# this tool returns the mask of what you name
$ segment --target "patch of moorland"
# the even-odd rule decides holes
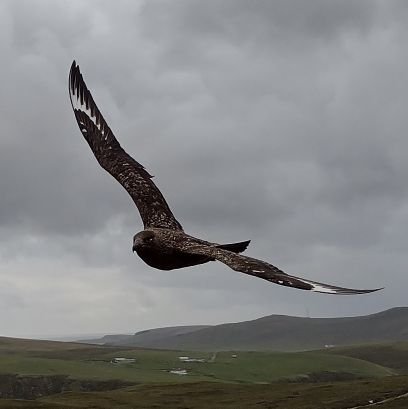
[[[376,402],[388,398],[396,397],[408,392],[408,377],[393,376],[381,379],[362,380],[358,381],[317,384],[298,384],[294,383],[262,384],[199,383],[159,384],[138,385],[123,389],[106,392],[91,392],[83,393],[73,392],[50,396],[33,401],[11,400],[0,400],[0,408],[9,409],[24,409],[28,408],[49,409],[89,409],[93,408],[108,409],[114,408],[129,409],[177,408],[202,409],[213,407],[220,409],[334,409],[348,409],[360,405],[365,405],[372,401]],[[408,397],[393,400],[379,406],[383,409],[406,409],[408,405]]]

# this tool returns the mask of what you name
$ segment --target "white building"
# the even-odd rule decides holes
[[[118,364],[122,364],[133,363],[137,360],[134,358],[116,357],[111,360],[111,363]]]

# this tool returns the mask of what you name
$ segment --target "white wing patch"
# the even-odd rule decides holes
[[[104,130],[102,124],[102,123],[97,124],[96,116],[97,115],[93,114],[89,106],[87,109],[87,105],[85,101],[81,104],[81,99],[79,95],[76,93],[76,89],[72,89],[71,85],[69,88],[71,99],[72,105],[74,109],[81,111],[87,115],[88,117],[94,124],[101,133],[103,136],[104,134]],[[81,128],[82,133],[83,132],[87,132],[86,128]]]
[[[324,287],[324,286],[313,283],[310,283],[304,280],[303,280],[304,282],[312,285],[314,287],[310,290],[316,292],[333,294],[337,293],[337,291],[329,287]]]
[[[102,116],[98,110],[89,91],[83,83],[82,76],[79,71],[79,67],[74,64],[72,65],[78,69],[74,73],[73,68],[71,68],[69,80],[69,93],[72,106],[75,111],[79,111],[85,114],[93,123],[106,141],[109,134],[109,129]],[[81,131],[85,134],[87,133],[86,124],[79,121]]]

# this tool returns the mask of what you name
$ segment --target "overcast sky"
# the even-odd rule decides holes
[[[24,336],[130,332],[158,326],[219,323],[246,320],[272,314],[323,316],[362,315],[406,304],[408,273],[408,9],[407,1],[247,0],[205,0],[147,1],[3,0],[0,4],[1,91],[0,96],[0,336]],[[133,234],[142,229],[141,218],[125,190],[97,164],[77,125],[69,103],[67,77],[73,58],[77,61],[98,105],[123,147],[152,174],[174,213],[188,233],[216,242],[253,240],[246,254],[267,260],[291,274],[328,283],[357,288],[387,287],[379,293],[359,296],[332,296],[285,288],[231,270],[219,263],[168,272],[151,269],[131,251]]]

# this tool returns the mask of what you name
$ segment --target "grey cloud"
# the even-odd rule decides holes
[[[146,5],[143,10],[146,31],[155,36],[160,35],[166,37],[165,32],[170,29],[176,32],[176,40],[183,43],[191,41],[191,36],[198,42],[227,40],[240,45],[244,45],[250,42],[267,43],[269,46],[284,41],[298,48],[303,45],[305,41],[329,41],[336,38],[345,31],[351,32],[356,31],[362,33],[369,31],[378,11],[378,2],[367,1],[353,2],[331,1],[332,2],[318,1],[307,3],[300,0],[288,2],[282,0],[270,2],[265,0],[254,3],[249,2],[228,0],[222,2],[210,1],[205,4],[198,1],[179,1],[174,4],[153,2]]]
[[[132,331],[135,325],[146,326],[233,321],[274,313],[332,315],[368,313],[406,302],[401,283],[405,283],[407,171],[406,112],[408,90],[405,16],[408,8],[402,1],[272,1],[179,1],[171,2],[149,1],[91,2],[43,0],[33,7],[30,1],[5,1],[0,7],[0,44],[4,62],[0,67],[3,82],[0,103],[1,136],[0,147],[0,281],[9,283],[9,296],[2,297],[5,311],[13,308],[15,320],[4,331],[17,334],[29,322],[32,334],[37,324],[43,333],[62,332],[61,319],[72,332]],[[126,150],[148,168],[186,231],[212,241],[253,240],[247,254],[268,260],[295,275],[351,286],[386,285],[386,291],[369,297],[346,299],[320,297],[269,285],[215,264],[170,273],[151,270],[131,253],[131,237],[143,227],[136,209],[123,188],[99,167],[77,127],[68,101],[67,72],[75,57],[104,116]],[[34,318],[45,314],[53,324],[53,330]],[[74,317],[84,310],[88,311],[76,325]],[[27,304],[34,312],[27,320]]]

